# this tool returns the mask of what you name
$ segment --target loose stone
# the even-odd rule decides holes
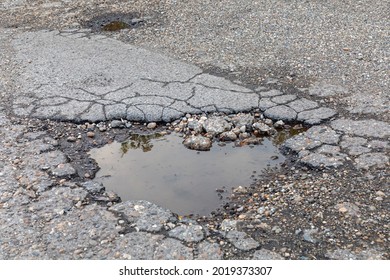
[[[231,118],[231,122],[233,123],[235,127],[239,127],[246,126],[250,127],[254,121],[254,117],[250,114],[246,114],[240,113]]]
[[[238,221],[236,220],[224,219],[226,220],[223,220],[220,226],[222,231],[226,231],[235,230],[237,229],[237,225]]]
[[[224,132],[220,134],[219,139],[222,141],[233,141],[237,140],[237,135],[232,131],[226,131],[228,132]]]
[[[340,203],[335,206],[335,210],[336,208],[340,213],[347,214],[351,216],[356,216],[360,215],[360,211],[357,205],[354,204],[349,202],[342,202],[344,203]]]
[[[210,139],[206,137],[200,135],[196,135],[196,136],[193,135],[186,138],[183,143],[184,145],[185,146],[190,149],[202,151],[207,151],[211,149],[212,143]]]
[[[308,242],[313,243],[318,243],[317,237],[316,239],[315,236],[318,232],[318,229],[305,229],[303,232],[303,239]]]
[[[208,133],[212,135],[217,135],[225,131],[227,131],[231,129],[231,124],[221,117],[211,117],[204,122],[203,127],[207,133]]]
[[[124,126],[123,122],[119,120],[112,120],[110,124],[111,128],[120,128]]]
[[[275,122],[274,127],[277,128],[281,128],[286,124],[281,120],[277,120],[279,121]]]
[[[260,122],[257,122],[253,124],[253,128],[264,134],[269,134],[272,129],[271,127],[264,123]]]
[[[203,126],[201,122],[194,120],[190,120],[192,121],[188,121],[187,126],[189,129],[195,131],[197,133],[198,133],[202,132],[203,128]]]
[[[68,138],[67,136],[67,141],[70,142],[74,142],[78,139],[77,138],[73,136],[69,136]]]
[[[376,191],[378,192],[375,193],[377,196],[384,197],[386,196],[384,192],[380,191]]]
[[[150,122],[152,123],[148,123],[147,128],[150,129],[155,129],[157,126],[158,125],[154,122]]]

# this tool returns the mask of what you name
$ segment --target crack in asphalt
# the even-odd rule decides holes
[[[130,121],[132,116],[139,117],[135,110],[141,110],[144,117],[149,116],[148,121],[170,121],[181,116],[172,113],[169,120],[169,112],[180,112],[184,115],[187,111],[208,113],[221,111],[226,112],[244,112],[259,108],[262,98],[263,92],[258,92],[224,78],[209,74],[196,67],[167,57],[111,40],[107,42],[96,42],[92,34],[87,42],[79,38],[58,36],[59,32],[25,32],[13,38],[15,51],[24,58],[27,53],[31,58],[27,61],[19,60],[23,73],[31,77],[29,82],[16,78],[23,88],[29,88],[31,82],[40,84],[28,92],[31,100],[16,99],[25,95],[23,90],[12,95],[12,107],[16,115],[27,117],[45,118],[49,116],[59,120],[69,120],[73,118],[82,121],[104,121],[114,114],[107,114],[109,106],[117,105],[115,115],[124,116]],[[282,101],[271,105],[264,112],[269,118],[287,120],[300,118],[304,122],[323,122],[337,114],[330,109],[322,118],[315,115],[320,111],[296,110],[289,103],[302,101],[303,106],[313,107],[311,102],[293,95],[289,98],[281,92],[277,98]],[[36,48],[42,40],[49,41],[48,46]],[[164,110],[160,113],[154,112],[156,106],[161,106]],[[79,86],[79,82],[88,84],[88,86]],[[43,69],[47,77],[40,76]],[[80,102],[80,106],[75,106],[73,102]],[[302,118],[302,112],[306,112],[306,118]],[[150,98],[155,98],[156,102],[150,102]],[[52,68],[59,64],[62,68]],[[57,113],[49,112],[55,108]],[[161,85],[157,89],[153,84]],[[50,106],[50,99],[55,104]],[[297,112],[293,117],[290,112]],[[73,45],[70,50],[67,45]],[[53,82],[47,83],[47,78]],[[274,98],[272,92],[270,101]],[[45,105],[39,104],[44,100]],[[68,100],[58,102],[64,98]],[[21,111],[23,105],[27,106]]]

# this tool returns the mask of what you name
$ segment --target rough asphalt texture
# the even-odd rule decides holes
[[[304,258],[358,259],[389,258],[389,241],[388,184],[384,184],[388,175],[388,140],[390,135],[388,77],[389,2],[383,1],[310,2],[250,1],[133,1],[118,1],[114,4],[103,1],[19,1],[5,0],[0,5],[0,133],[1,137],[0,170],[0,259],[100,259],[104,258],[137,259]],[[300,181],[283,184],[282,192],[292,189],[289,184],[298,184],[297,189],[316,186],[331,175],[324,170],[332,168],[346,174],[356,174],[345,179],[368,187],[370,203],[351,194],[319,211],[315,200],[337,184],[337,176],[325,184],[320,194],[308,198],[308,204],[314,205],[313,216],[300,228],[283,228],[283,219],[294,219],[293,215],[282,216],[281,222],[261,207],[255,208],[256,216],[250,219],[252,208],[211,224],[178,217],[169,211],[146,201],[117,202],[117,197],[90,181],[76,183],[77,174],[72,162],[60,148],[59,143],[43,129],[36,131],[23,118],[86,122],[126,119],[130,121],[173,121],[189,113],[194,114],[218,112],[235,113],[259,108],[266,118],[289,122],[298,121],[312,126],[309,130],[286,141],[282,147],[305,168],[319,169],[310,185]],[[98,17],[108,13],[131,13],[143,23],[136,28],[112,33],[92,32]],[[338,243],[332,230],[314,223],[324,212],[333,213],[342,213],[340,226],[346,226],[345,242]],[[305,254],[305,248],[294,251],[298,239],[317,246],[324,244],[325,250],[315,254]],[[293,203],[300,203],[304,194],[290,196]],[[272,242],[280,233],[282,237],[276,246]],[[330,193],[336,197],[339,189]]]
[[[297,119],[309,123],[318,123],[334,116],[336,112],[332,109],[318,108],[319,104],[303,99],[299,99],[294,95],[283,95],[281,91],[256,92],[222,78],[203,73],[200,68],[157,54],[152,53],[100,35],[89,35],[85,33],[60,32],[56,31],[50,32],[23,33],[10,43],[17,52],[17,62],[22,68],[15,79],[20,88],[13,94],[13,110],[16,115],[60,120],[89,121],[93,122],[115,119],[127,119],[131,121],[163,121],[167,122],[180,118],[187,113],[196,114],[219,111],[229,113],[251,110],[260,107],[266,109],[265,114],[272,118],[292,121]]]

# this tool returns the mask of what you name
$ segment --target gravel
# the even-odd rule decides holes
[[[196,150],[205,151],[210,150],[212,143],[210,139],[209,138],[198,135],[199,136],[191,136],[185,139],[183,143],[187,148]]]
[[[87,1],[7,1],[0,3],[0,99],[0,207],[1,259],[280,259],[389,259],[388,140],[389,135],[388,32],[388,3],[384,1],[328,1],[324,2],[264,1],[166,1],[144,0],[108,2],[104,0]],[[266,170],[254,184],[236,192],[211,217],[196,217],[196,224],[184,223],[170,211],[145,201],[119,202],[115,194],[105,193],[102,186],[87,184],[84,175],[92,176],[97,168],[85,154],[88,149],[128,135],[128,130],[119,128],[137,127],[136,120],[149,122],[157,116],[168,122],[184,115],[173,107],[162,112],[160,107],[150,103],[141,105],[150,112],[146,117],[141,109],[127,110],[124,104],[105,105],[105,113],[109,120],[87,136],[88,130],[69,122],[57,123],[44,120],[57,114],[55,110],[32,110],[33,98],[26,93],[11,102],[22,105],[14,113],[26,116],[30,111],[44,118],[39,122],[9,116],[11,99],[5,92],[13,92],[11,74],[17,68],[9,64],[11,52],[8,43],[12,37],[27,30],[63,30],[62,36],[87,40],[91,30],[80,29],[92,27],[107,11],[138,23],[130,28],[104,35],[201,67],[205,72],[197,79],[219,88],[224,86],[250,100],[259,95],[258,121],[265,116],[278,123],[300,120],[314,127],[286,141],[283,148],[288,156],[286,162],[277,170]],[[84,102],[70,102],[68,109],[84,111],[83,118],[93,122],[103,113],[101,106],[88,107]],[[250,137],[251,117],[230,117],[233,128],[227,133]],[[186,127],[174,127],[183,133],[202,134],[205,114]],[[194,113],[206,112],[222,102],[221,98],[215,98]],[[231,82],[224,84],[214,74],[229,78]],[[55,97],[49,102],[62,103],[63,98]],[[205,91],[206,87],[199,85],[197,91]],[[224,91],[207,88],[210,93]],[[44,140],[49,135],[56,143]],[[119,120],[127,117],[135,123]],[[178,107],[186,109],[184,100]],[[235,113],[234,108],[229,108],[228,114]],[[205,102],[200,95],[196,102]],[[28,64],[28,55],[22,59]],[[39,100],[44,106],[48,100]],[[36,85],[28,84],[32,91]],[[119,93],[111,93],[116,99]]]

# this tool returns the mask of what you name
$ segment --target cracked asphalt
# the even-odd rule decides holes
[[[231,0],[218,3],[211,1],[114,1],[41,1],[5,0],[0,5],[0,259],[389,259],[389,203],[388,176],[390,135],[388,77],[389,3],[381,1],[310,2],[250,1]],[[147,123],[157,122],[159,130],[176,130],[186,135],[201,134],[215,142],[224,131],[208,134],[215,127],[206,127],[199,116],[213,121],[217,128],[227,121],[232,122],[231,129],[241,139],[244,133],[267,131],[281,121],[285,127],[303,124],[309,129],[289,139],[279,147],[288,158],[278,170],[268,170],[255,185],[235,188],[229,202],[209,217],[182,217],[148,201],[124,201],[92,179],[96,168],[87,155],[88,149],[110,142],[128,129],[145,129]],[[97,31],[103,18],[127,21],[128,28],[113,32]],[[193,130],[194,123],[201,129]]]
[[[218,112],[235,113],[260,108],[273,118],[292,121],[297,120],[310,123],[319,123],[323,120],[333,117],[336,113],[333,109],[318,109],[319,105],[291,94],[285,95],[280,91],[256,91],[234,83],[224,78],[204,73],[200,68],[102,36],[78,32],[25,32],[11,41],[11,47],[16,50],[17,64],[22,65],[22,70],[18,70],[15,78],[19,93],[12,96],[13,112],[20,117],[33,117],[43,119],[86,121],[94,122],[115,119],[126,119],[132,121],[162,121],[169,122],[183,116],[187,113],[194,114]],[[276,106],[284,104],[289,106]]]

